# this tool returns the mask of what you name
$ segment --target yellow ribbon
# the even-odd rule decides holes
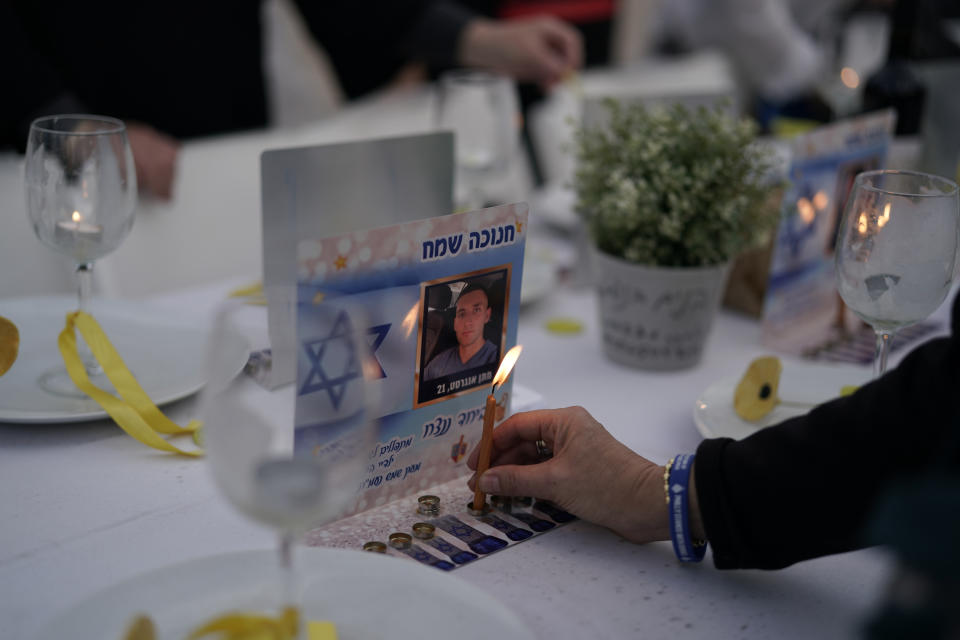
[[[181,427],[166,417],[152,401],[131,373],[99,325],[91,315],[81,311],[67,313],[65,327],[58,336],[58,345],[68,373],[75,385],[99,404],[124,431],[142,443],[157,449],[188,456],[203,456],[203,450],[183,450],[173,445],[159,434],[175,435],[192,434],[203,424],[196,420],[190,421],[186,427]],[[98,387],[90,381],[83,363],[77,351],[75,328],[79,330],[94,356],[117,391],[119,398]]]
[[[295,607],[288,607],[276,618],[258,614],[244,613],[227,613],[205,623],[192,632],[187,640],[198,640],[203,637],[216,634],[220,640],[295,640],[299,623],[299,613]],[[144,614],[138,614],[130,624],[123,638],[125,640],[156,640],[156,630],[151,618]],[[307,640],[337,640],[336,626],[330,621],[307,621]]]
[[[262,282],[258,282],[249,285],[235,289],[229,293],[229,297],[246,298],[246,304],[262,306],[266,306],[267,302],[264,291]]]
[[[214,619],[195,630],[189,635],[187,640],[197,640],[206,636],[215,635],[222,640],[295,640],[299,625],[299,614],[296,607],[286,607],[277,617],[248,613],[229,613]]]

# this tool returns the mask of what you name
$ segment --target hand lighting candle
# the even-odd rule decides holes
[[[522,350],[522,346],[518,345],[510,349],[504,357],[493,380],[491,391],[486,400],[481,441],[476,473],[477,480],[489,468],[492,445],[492,433],[496,410],[496,400],[494,394],[498,386],[504,383],[508,378]],[[485,493],[479,490],[479,481],[474,495],[473,510],[482,512],[486,506],[486,498]]]

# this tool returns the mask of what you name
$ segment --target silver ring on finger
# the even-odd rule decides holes
[[[552,451],[543,439],[537,439],[535,442],[536,449],[538,458],[541,460],[545,460],[550,458],[554,455]]]

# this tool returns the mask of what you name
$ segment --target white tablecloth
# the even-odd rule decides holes
[[[29,637],[54,615],[100,589],[160,566],[231,550],[272,548],[273,535],[240,517],[218,495],[203,462],[157,453],[130,439],[109,421],[68,425],[0,425],[0,614],[4,638]],[[577,522],[457,570],[451,577],[476,584],[522,616],[539,638],[653,638],[839,638],[852,637],[883,589],[890,568],[881,551],[869,550],[809,561],[778,572],[714,570],[709,557],[699,566],[680,566],[667,542],[637,547],[592,524]],[[691,417],[693,398],[717,377],[739,373],[751,357],[763,352],[758,345],[759,329],[756,321],[721,312],[701,366],[677,373],[643,373],[610,363],[601,353],[592,293],[563,289],[521,313],[519,339],[526,349],[516,371],[516,382],[540,392],[545,406],[584,405],[629,447],[660,463],[673,454],[694,450],[700,440]],[[204,321],[215,302],[237,281],[155,297],[152,301]],[[581,335],[554,335],[544,328],[545,319],[559,316],[578,318],[587,327]],[[171,406],[170,415],[181,421],[195,415],[195,398]]]
[[[100,589],[158,567],[231,550],[272,548],[274,536],[235,513],[219,496],[202,461],[174,457],[145,448],[107,421],[60,425],[0,425],[0,638],[30,638],[46,621]],[[636,546],[586,522],[576,522],[457,570],[448,577],[477,585],[520,615],[539,638],[845,638],[854,636],[885,584],[890,568],[882,552],[869,550],[810,561],[776,572],[714,570],[709,559],[697,566],[679,566],[668,543]],[[153,301],[206,324],[211,308],[230,288],[259,278],[259,209],[257,154],[265,148],[430,129],[426,94],[416,94],[348,110],[330,122],[289,133],[234,136],[186,144],[180,167],[178,202],[140,213],[132,236],[103,269],[114,273],[113,293],[129,297],[145,295],[136,285],[156,271],[166,269],[171,280],[155,283]],[[721,312],[702,363],[694,369],[670,373],[643,373],[613,364],[603,357],[591,292],[561,289],[521,313],[519,341],[526,347],[514,380],[542,395],[544,406],[584,405],[626,446],[661,464],[673,454],[694,451],[700,439],[691,417],[696,395],[719,377],[740,374],[750,359],[761,352],[757,322]],[[8,221],[0,247],[4,296],[70,290],[69,277],[55,287],[37,288],[55,275],[54,257],[33,238],[26,221],[20,189],[21,159],[6,157],[0,163],[0,192]],[[575,336],[548,333],[543,322],[559,315],[582,320],[586,331]],[[196,416],[195,398],[169,406],[169,414],[178,422]],[[186,289],[202,269],[206,279],[235,279],[195,289]]]

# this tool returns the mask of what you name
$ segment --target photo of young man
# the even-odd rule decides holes
[[[497,362],[499,348],[484,336],[485,325],[490,321],[492,313],[487,290],[479,284],[470,283],[460,293],[455,304],[454,327],[457,343],[433,357],[424,369],[423,379],[428,380],[454,374]]]

